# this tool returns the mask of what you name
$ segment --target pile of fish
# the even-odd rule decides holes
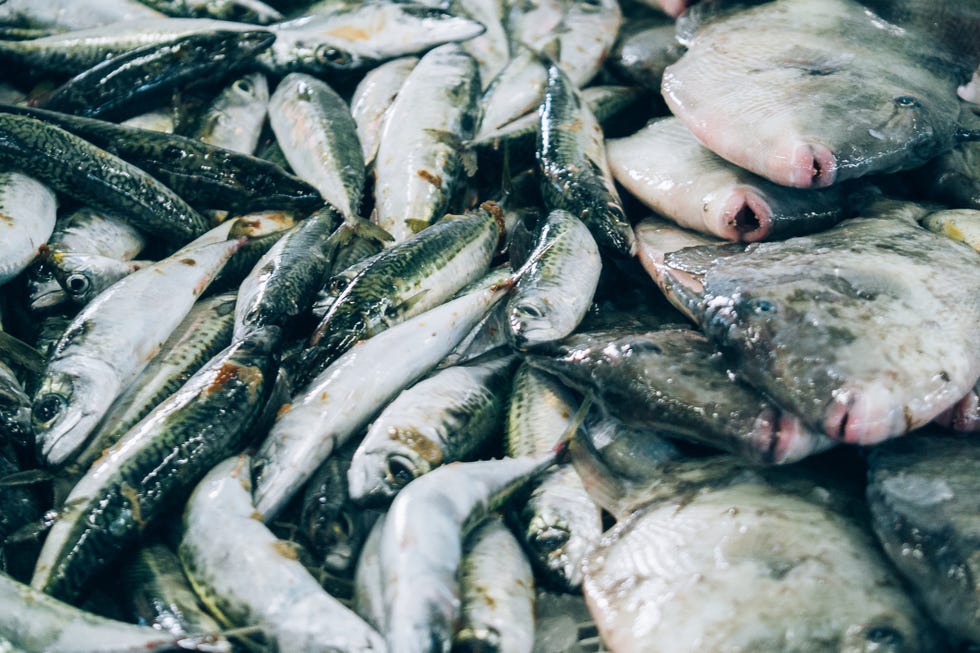
[[[0,352],[0,651],[113,652],[158,650],[324,652],[920,652],[972,650],[980,644],[980,9],[978,0],[644,0],[371,0],[6,0],[0,4]]]

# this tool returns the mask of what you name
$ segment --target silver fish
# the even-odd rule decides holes
[[[50,266],[57,281],[74,304],[85,305],[114,283],[138,270],[153,264],[153,261],[123,261],[110,257],[105,257],[95,254],[78,254],[53,251],[45,257],[46,265]]]
[[[6,284],[27,268],[37,255],[39,247],[45,244],[54,230],[57,205],[57,199],[53,191],[40,182],[29,176],[15,172],[0,173],[0,286]]]
[[[205,111],[201,123],[195,131],[193,136],[209,144],[245,154],[252,154],[257,146],[262,126],[266,118],[269,95],[268,82],[262,73],[250,73],[232,81],[211,103]]]
[[[475,127],[477,107],[476,95],[479,91],[478,72],[475,61],[457,45],[451,43],[432,50],[423,57],[409,75],[386,115],[375,164],[376,222],[400,243],[445,213],[452,193],[463,171],[461,146],[471,136]]]
[[[350,101],[350,112],[357,127],[358,138],[361,145],[365,165],[370,166],[376,156],[385,114],[400,90],[405,80],[418,62],[417,57],[402,57],[383,64],[366,73],[355,89]]]
[[[52,0],[42,3],[31,2],[30,0],[6,0],[0,7],[0,22],[7,24],[24,24],[40,27],[52,28],[62,31],[78,30],[112,24],[120,21],[161,18],[163,14],[136,0],[100,0],[96,2],[79,2],[72,0]]]

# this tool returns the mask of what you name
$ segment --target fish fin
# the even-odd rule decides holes
[[[628,516],[629,511],[624,504],[630,493],[632,482],[613,471],[603,459],[590,438],[581,429],[577,429],[568,447],[572,465],[581,479],[586,491],[596,504],[613,515],[618,520]]]
[[[425,220],[415,219],[410,218],[405,220],[405,224],[412,232],[416,234],[428,227],[431,223]]]
[[[418,292],[405,299],[397,305],[392,306],[392,309],[395,314],[402,314],[413,307],[425,297],[429,293],[429,289],[423,289]],[[395,323],[389,323],[389,327],[394,326]],[[386,323],[389,321],[385,318]]]
[[[588,412],[594,402],[594,392],[589,392],[584,398],[557,442],[553,449],[557,463],[564,463],[570,454],[569,449],[572,441],[580,431],[583,423],[588,414]]]
[[[45,358],[40,352],[23,341],[5,332],[0,331],[0,356],[21,367],[33,374],[39,374],[43,372],[46,363]]]
[[[13,473],[0,478],[0,488],[22,487],[35,485],[47,482],[55,478],[51,473],[45,470],[37,469],[32,469]]]
[[[345,217],[344,224],[351,228],[354,234],[365,239],[374,240],[382,243],[394,241],[394,237],[387,231],[371,220],[366,220],[356,216]]]
[[[441,129],[427,128],[422,130],[439,142],[450,146],[458,151],[463,151],[465,144],[464,140],[456,133],[448,130]]]

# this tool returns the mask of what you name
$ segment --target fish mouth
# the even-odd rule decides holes
[[[779,158],[780,164],[772,167],[770,179],[775,182],[784,185],[799,188],[823,188],[832,185],[837,178],[838,163],[835,155],[825,146],[813,143],[799,144],[793,148],[791,156],[787,159]]]
[[[736,189],[726,202],[716,225],[718,234],[727,240],[749,242],[754,242],[762,240],[768,236],[771,231],[772,221],[772,211],[767,201],[756,193],[748,189]]]
[[[922,423],[910,410],[907,406],[902,406],[888,389],[879,385],[865,387],[847,386],[835,392],[826,412],[823,425],[825,434],[830,438],[838,441],[865,446],[877,444],[888,439],[908,432]]]
[[[59,466],[66,462],[72,454],[79,450],[81,443],[78,434],[86,432],[83,417],[80,411],[68,411],[64,417],[47,430],[39,430],[35,429],[40,460],[53,467]]]
[[[813,454],[830,448],[837,443],[806,427],[797,416],[769,408],[762,412],[756,420],[752,440],[752,455],[765,464],[787,464],[797,462]]]

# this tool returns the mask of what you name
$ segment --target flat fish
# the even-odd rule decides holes
[[[652,122],[631,136],[607,141],[607,159],[616,180],[647,206],[687,228],[712,234],[727,240],[752,242],[818,231],[832,225],[845,217],[844,196],[839,187],[823,189],[797,189],[780,186],[729,163],[702,146],[679,119],[671,117]]]
[[[980,642],[980,496],[980,442],[976,437],[952,435],[939,429],[931,428],[873,449],[869,458],[868,496],[874,529],[892,562],[914,587],[932,617],[956,636]]]
[[[741,376],[814,429],[836,439],[868,446],[925,424],[964,397],[980,375],[980,257],[968,246],[922,228],[912,219],[923,211],[916,205],[885,200],[863,210],[864,217],[850,219],[825,232],[780,242],[689,247],[665,255],[661,265],[650,259],[644,262],[658,275],[668,297],[698,322],[707,335],[731,355]]]
[[[852,0],[776,0],[706,25],[692,37],[687,53],[664,72],[662,92],[669,107],[706,147],[725,159],[777,183],[801,188],[822,187],[867,174],[913,168],[955,146],[959,108],[955,90],[963,82],[961,66],[923,36],[887,23]]]
[[[584,593],[603,640],[617,653],[719,651],[731,653],[803,653],[857,651],[887,651],[894,653],[940,650],[931,628],[902,588],[900,579],[877,550],[871,534],[821,499],[829,490],[801,495],[771,483],[750,470],[734,468],[727,482],[716,481],[642,507],[608,531],[586,561]],[[687,469],[714,463],[698,460],[687,463]]]

